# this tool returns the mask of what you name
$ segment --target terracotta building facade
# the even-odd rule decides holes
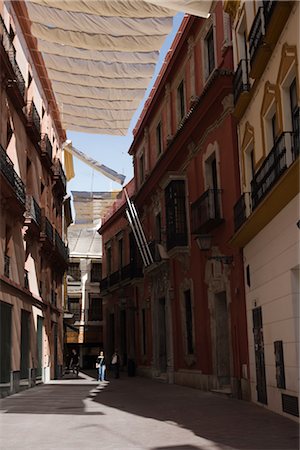
[[[23,24],[19,21],[13,2],[6,3],[0,2],[0,144],[1,176],[0,194],[1,198],[0,211],[0,292],[1,348],[0,385],[2,394],[6,395],[34,385],[39,381],[47,381],[60,375],[62,366],[63,332],[62,323],[63,275],[67,266],[68,249],[64,242],[66,229],[70,221],[69,202],[63,203],[66,192],[66,178],[62,165],[61,143],[64,135],[50,105],[41,78],[41,69],[37,64],[38,54],[25,38]]]
[[[103,278],[101,282],[106,328],[106,344],[109,355],[116,346],[130,373],[135,371],[146,376],[161,378],[168,382],[231,393],[240,398],[249,398],[249,369],[242,252],[228,243],[234,231],[233,208],[240,195],[238,151],[235,120],[232,114],[233,108],[232,82],[233,78],[232,47],[230,17],[223,9],[222,2],[215,2],[209,19],[185,17],[135,129],[133,142],[129,152],[134,158],[134,178],[126,188],[137,209],[147,244],[142,251],[150,253],[149,261],[143,264],[135,237],[127,219],[125,194],[100,229],[104,247]]]

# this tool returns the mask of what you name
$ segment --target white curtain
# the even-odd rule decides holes
[[[37,38],[38,48],[42,55],[48,72],[60,111],[63,125],[66,129],[95,133],[114,134],[126,134],[132,115],[142,99],[153,75],[160,48],[171,30],[173,17],[177,10],[207,18],[212,1],[200,0],[196,1],[184,0],[29,0],[26,3],[31,25],[31,32]]]

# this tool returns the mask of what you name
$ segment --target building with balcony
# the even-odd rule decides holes
[[[230,243],[242,250],[244,258],[245,288],[250,366],[251,397],[253,401],[292,419],[299,415],[298,399],[299,395],[298,373],[299,367],[299,235],[299,118],[299,39],[293,30],[299,30],[299,2],[288,1],[238,2],[227,1],[224,9],[231,14],[233,22],[234,63],[235,67],[234,84],[235,115],[238,121],[239,156],[241,172],[241,196],[234,208],[235,232]]]
[[[102,268],[102,240],[97,231],[101,223],[101,219],[115,200],[118,192],[84,192],[72,191],[75,218],[74,223],[68,228],[68,241],[70,252],[69,265],[66,280],[67,292],[64,315],[65,339],[65,360],[68,364],[68,357],[71,353],[72,347],[76,349],[80,357],[80,367],[85,368],[95,368],[95,361],[101,347],[103,349],[103,315],[102,294],[100,290],[100,284]]]
[[[16,2],[0,2],[0,199],[0,356],[0,389],[3,396],[34,385],[39,381],[47,381],[60,375],[63,362],[63,277],[68,261],[68,249],[65,243],[66,229],[70,222],[70,210],[68,201],[64,201],[66,190],[66,178],[61,165],[62,155],[61,145],[65,138],[54,103],[50,104],[51,91],[37,50],[28,33],[28,24],[19,10],[20,5]],[[55,170],[58,164],[60,171]]]
[[[230,19],[220,2],[215,2],[209,20],[186,16],[183,22],[134,131],[134,140],[129,151],[134,161],[134,178],[101,227],[104,253],[101,287],[104,307],[106,352],[109,356],[114,348],[118,349],[123,365],[127,364],[129,373],[135,367],[139,374],[206,390],[218,389],[244,399],[249,397],[246,313],[244,297],[243,264],[241,251],[227,244],[234,231],[232,208],[240,196],[238,153],[232,94],[233,72]],[[141,222],[140,228],[134,210],[129,214],[131,206],[126,203],[126,192],[135,205]],[[207,238],[212,245],[205,251],[200,250],[198,244]]]

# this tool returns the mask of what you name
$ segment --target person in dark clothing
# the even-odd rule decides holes
[[[69,367],[70,370],[73,370],[73,373],[76,373],[78,376],[79,368],[79,358],[77,353],[75,349],[72,349],[72,352]]]
[[[106,364],[105,360],[104,353],[103,351],[100,351],[98,356],[97,358],[96,367],[98,370],[98,381],[104,381],[105,379]]]
[[[112,372],[114,376],[114,378],[119,378],[120,374],[120,358],[117,351],[116,350],[112,356],[111,365]]]

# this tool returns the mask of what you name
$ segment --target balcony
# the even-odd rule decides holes
[[[35,105],[33,101],[27,103],[26,107],[27,129],[30,135],[30,136],[34,141],[39,143],[41,139],[41,129],[40,118]]]
[[[109,283],[110,287],[115,285],[119,283],[121,280],[121,274],[119,270],[114,272],[109,276]]]
[[[25,268],[24,271],[24,285],[25,289],[29,290],[29,279],[28,272]]]
[[[298,108],[293,114],[294,130],[293,134],[292,153],[293,161],[296,160],[299,155],[300,143],[300,107],[298,107]]]
[[[241,248],[245,247],[266,225],[296,197],[299,192],[299,139],[297,150],[294,150],[294,133],[288,132],[284,132],[277,140],[274,146],[253,178],[251,185],[252,194],[245,193],[239,200],[234,208],[234,212],[235,232],[230,241],[231,245]]]
[[[46,133],[42,135],[42,138],[40,142],[40,146],[42,154],[42,160],[49,169],[52,165],[52,153],[53,149],[47,133],[46,135]]]
[[[16,211],[18,213],[23,215],[25,208],[25,188],[24,184],[21,179],[15,171],[13,163],[1,145],[0,146],[0,160],[1,182],[1,196],[4,198],[9,199],[10,203],[10,208],[12,212]]]
[[[45,212],[42,208],[41,225],[40,241],[44,244],[43,245],[46,247],[50,250],[53,250],[54,240],[54,233],[53,228],[50,222],[46,216],[45,217]]]
[[[3,20],[2,16],[0,16],[0,40],[2,45],[0,47],[1,61],[0,65],[6,70],[7,74],[6,78],[7,82],[7,90],[10,95],[15,106],[23,108],[24,104],[25,88],[25,81],[23,77],[19,67],[16,61],[16,50],[13,44],[10,36],[7,30]]]
[[[264,70],[271,54],[285,25],[291,10],[293,2],[291,1],[279,1],[271,0],[269,1],[263,1],[263,5],[258,10],[249,33],[249,47],[251,68],[250,73],[251,78],[259,78]]]
[[[131,263],[124,266],[119,270],[114,272],[106,277],[101,279],[100,284],[100,292],[106,291],[111,288],[117,287],[121,284],[125,284],[127,282],[136,278],[143,278],[143,269],[135,263]]]
[[[10,278],[10,258],[6,253],[4,256],[4,275],[8,278]]]
[[[241,59],[234,75],[233,84],[234,100],[235,110],[234,112],[236,117],[240,118],[243,114],[250,100],[250,84],[249,80],[248,67],[249,63],[247,59]]]
[[[251,207],[251,195],[248,191],[242,194],[242,195],[234,206],[234,230],[237,231],[242,225],[250,214],[252,208]]]
[[[269,191],[282,175],[283,173],[292,162],[292,143],[293,133],[283,133],[277,140],[274,146],[265,159],[262,165],[255,174],[251,182],[252,208],[254,210]]]
[[[27,224],[28,225],[30,230],[39,232],[41,225],[41,209],[40,207],[32,195],[26,195],[26,210],[24,215],[25,219],[25,224]]]
[[[100,284],[100,292],[106,291],[109,287],[109,277],[104,277],[106,278],[101,279]]]
[[[69,257],[69,250],[67,246],[65,245],[58,232],[55,229],[55,248],[57,251],[59,255],[59,256],[65,264],[67,264]]]
[[[135,278],[139,278],[143,277],[143,271],[142,267],[137,265],[137,264],[133,262],[121,268],[121,281],[130,280],[134,279]]]
[[[217,189],[209,189],[202,194],[198,200],[191,205],[191,234],[201,234],[206,233],[210,231],[225,221],[221,216],[221,190]]]
[[[58,196],[63,197],[66,193],[66,186],[67,182],[65,174],[61,163],[59,159],[55,159],[54,162],[53,167],[53,171],[55,184],[54,188]]]

